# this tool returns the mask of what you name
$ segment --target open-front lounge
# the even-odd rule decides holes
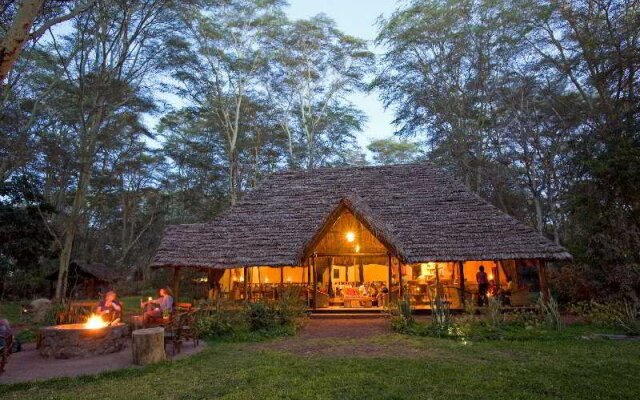
[[[503,296],[503,303],[514,306],[526,305],[535,292],[546,293],[545,261],[570,259],[566,250],[467,190],[463,185],[444,172],[428,164],[396,165],[397,166],[329,169],[276,173],[216,219],[208,223],[172,226],[168,228],[154,260],[154,267],[174,268],[174,288],[178,285],[181,268],[191,268],[206,271],[212,295],[243,301],[275,298],[287,290],[297,292],[312,309],[345,309],[382,308],[401,297],[409,299],[414,309],[430,309],[436,293],[445,299],[451,308],[463,308],[468,301],[483,303],[483,296]]]

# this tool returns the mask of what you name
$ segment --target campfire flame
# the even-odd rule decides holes
[[[88,329],[97,329],[105,327],[109,325],[104,321],[100,315],[92,314],[88,319],[86,323],[85,324],[85,328]]]

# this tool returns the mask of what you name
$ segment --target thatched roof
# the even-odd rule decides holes
[[[69,267],[69,276],[81,276],[89,278],[94,278],[102,281],[109,282],[117,280],[119,276],[115,270],[102,263],[94,263],[78,260],[71,260]],[[46,280],[57,280],[58,276],[58,270],[57,270],[46,276]]]
[[[522,259],[564,260],[571,257],[564,248],[548,240],[533,229],[501,211],[464,187],[459,181],[430,164],[392,165],[391,166],[323,169],[311,171],[287,171],[274,174],[232,207],[210,223],[169,226],[153,261],[154,266],[180,266],[226,268],[244,266],[278,266],[299,265],[327,225],[332,224],[343,208],[349,210],[391,251],[404,262]]]

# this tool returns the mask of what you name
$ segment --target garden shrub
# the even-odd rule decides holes
[[[411,332],[415,325],[415,322],[413,317],[411,308],[410,299],[406,296],[397,302],[394,307],[390,307],[389,311],[391,318],[391,328],[395,331],[401,333],[411,333]]]
[[[223,337],[232,334],[238,327],[238,318],[234,318],[231,313],[223,311],[216,311],[214,312],[205,314],[198,319],[198,330],[202,336],[215,337]]]
[[[538,302],[538,306],[545,322],[549,327],[558,330],[562,329],[563,325],[560,312],[558,303],[553,296],[549,296],[548,301],[545,301],[541,293]]]
[[[614,300],[603,302],[592,301],[578,303],[572,306],[572,311],[582,317],[586,322],[603,327],[618,329],[628,334],[635,335],[640,335],[640,302],[637,298],[633,297],[630,299]]]
[[[490,297],[488,300],[488,304],[486,309],[487,315],[487,321],[492,327],[496,328],[500,328],[504,323],[504,316],[501,309],[502,305],[501,300],[497,297]]]
[[[300,318],[305,315],[306,310],[296,290],[283,290],[277,300],[273,301],[260,301],[247,304],[245,311],[246,320],[251,331],[259,331],[280,330],[284,328],[295,331],[298,325]]]

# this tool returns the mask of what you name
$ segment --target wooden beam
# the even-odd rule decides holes
[[[398,259],[399,280],[399,296],[401,300],[403,297],[404,291],[403,287],[402,270],[402,264],[400,260]]]
[[[316,259],[315,254],[312,259],[313,267],[313,309],[315,310],[317,307],[317,274],[316,263]]]
[[[361,252],[357,253],[316,253],[316,256],[321,257],[337,257],[346,256],[355,257],[376,256],[384,256],[388,254],[389,253],[383,252],[378,252],[364,253]]]
[[[178,302],[179,294],[179,286],[180,267],[174,267],[174,270],[172,280],[172,287],[173,293],[174,303]]]
[[[538,268],[539,282],[541,295],[544,302],[549,302],[550,294],[548,286],[547,272],[546,263],[542,260],[537,260]]]
[[[464,308],[465,304],[465,288],[464,267],[464,261],[460,261],[459,263],[458,261],[459,271],[459,286],[461,303]]]
[[[329,256],[328,261],[329,276],[328,283],[328,293],[330,297],[333,296],[333,272],[334,258]]]
[[[392,258],[391,253],[388,253],[388,289],[390,290],[392,282]]]
[[[248,300],[248,269],[247,267],[243,267],[243,283],[244,297],[244,301],[247,302]]]

